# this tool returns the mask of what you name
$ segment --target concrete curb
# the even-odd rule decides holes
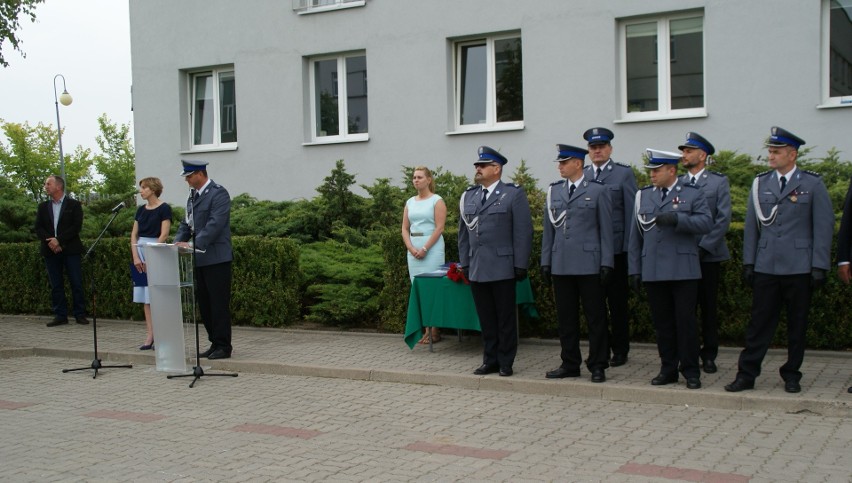
[[[644,387],[597,384],[584,380],[567,380],[553,381],[514,377],[484,376],[430,372],[379,370],[311,365],[288,364],[272,361],[227,359],[212,361],[204,360],[204,370],[306,377],[316,377],[394,383],[444,386],[476,390],[509,392],[645,404],[660,404],[672,406],[690,406],[719,409],[795,413],[808,412],[824,416],[852,418],[852,398],[848,401],[827,401],[800,396],[794,399],[744,393],[730,394],[704,390],[692,391],[680,386],[660,387]],[[68,359],[91,360],[92,351],[30,347],[0,349],[0,359],[36,356]],[[156,360],[152,353],[135,353],[119,351],[102,351],[99,355],[104,364],[128,363],[154,365]],[[194,357],[187,363],[191,367],[195,361]]]

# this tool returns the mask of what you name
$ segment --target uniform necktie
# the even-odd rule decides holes
[[[488,193],[488,189],[483,189],[481,200],[481,204],[483,204],[486,202]]]
[[[692,175],[690,183],[691,185],[695,185],[696,183],[696,178],[697,177],[693,176]]]
[[[199,199],[200,196],[198,191],[197,190],[193,190],[192,195],[192,201],[195,202]]]
[[[595,180],[597,180],[600,176],[601,172],[601,168],[599,166],[596,170]]]
[[[780,179],[781,186],[781,190],[782,192],[785,188],[787,180],[785,176],[781,176]]]
[[[661,194],[662,192],[661,200],[665,200],[666,197],[669,190],[667,189],[669,188],[664,187],[663,189],[662,187]]]
[[[571,199],[575,191],[576,187],[574,184],[571,184],[569,190],[569,199]]]

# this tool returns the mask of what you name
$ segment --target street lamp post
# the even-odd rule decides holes
[[[65,167],[62,143],[62,132],[60,123],[59,106],[60,101],[65,107],[71,104],[73,100],[71,95],[69,94],[65,85],[65,77],[61,74],[57,74],[53,79],[57,122],[60,168],[60,175],[65,181]],[[63,86],[63,91],[61,95],[57,96],[56,81],[57,78],[62,78]]]

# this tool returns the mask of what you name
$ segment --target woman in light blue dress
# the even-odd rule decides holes
[[[403,216],[401,233],[408,252],[408,270],[412,281],[416,274],[438,270],[445,262],[444,241],[442,235],[446,218],[447,210],[446,205],[441,197],[435,193],[435,183],[431,171],[423,166],[419,166],[414,169],[412,180],[413,185],[418,194],[407,200]],[[432,342],[438,342],[441,337],[438,329],[433,327],[431,331]],[[428,343],[428,331],[419,342]]]

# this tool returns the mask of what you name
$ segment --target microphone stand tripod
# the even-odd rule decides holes
[[[197,277],[196,273],[197,269],[195,241],[196,241],[195,218],[192,195],[191,192],[189,200],[189,204],[191,211],[192,224],[191,231],[192,246],[191,250],[192,284],[192,301],[190,311],[194,324],[196,352],[196,362],[192,372],[188,374],[168,375],[167,379],[187,377],[193,377],[193,381],[190,383],[189,388],[193,388],[195,383],[203,376],[218,376],[237,377],[238,373],[227,373],[213,374],[205,373],[200,363],[200,349],[199,326],[198,319],[196,315],[197,283]]]
[[[95,280],[95,268],[91,267],[90,273],[92,316],[93,340],[93,348],[94,355],[93,360],[90,366],[68,369],[63,369],[62,373],[91,369],[94,370],[93,379],[97,377],[99,370],[103,368],[132,368],[132,365],[103,365],[98,355],[97,320],[97,292]],[[99,243],[106,231],[112,223],[120,210],[124,205],[122,202],[113,212],[112,216],[95,241],[89,248],[83,258],[83,262],[87,261],[91,262],[90,257],[93,254],[95,246]]]

